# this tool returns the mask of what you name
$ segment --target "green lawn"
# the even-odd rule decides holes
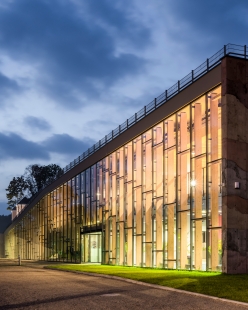
[[[149,283],[161,285],[203,294],[245,302],[248,302],[248,275],[230,275],[214,272],[185,271],[175,270],[168,270],[144,268],[100,265],[83,265],[75,264],[73,265],[66,264],[60,265],[47,266],[46,268],[77,271],[111,275],[136,280]]]

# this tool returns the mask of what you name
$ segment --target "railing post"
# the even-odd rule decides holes
[[[194,80],[194,70],[191,71],[192,83]]]
[[[112,131],[112,140],[113,138],[113,129]]]
[[[101,145],[101,140],[99,140],[99,148]]]
[[[180,80],[178,80],[178,93],[180,90]]]
[[[226,56],[226,45],[224,45],[224,56]]]
[[[156,110],[157,102],[156,97],[154,100],[155,108]]]
[[[166,89],[165,94],[165,98],[167,102],[168,95],[168,91]]]
[[[137,113],[135,113],[135,124],[137,121]]]
[[[247,47],[248,46],[244,45],[244,57],[246,60],[247,56]]]
[[[207,73],[209,70],[209,59],[207,57]]]
[[[119,135],[121,130],[121,125],[119,125]]]
[[[144,106],[144,114],[146,117],[146,106]]]
[[[105,135],[105,145],[107,142],[107,135]]]

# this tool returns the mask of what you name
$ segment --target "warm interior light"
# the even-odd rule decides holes
[[[191,180],[191,181],[190,185],[191,183],[191,187],[195,187],[196,185],[196,180]]]

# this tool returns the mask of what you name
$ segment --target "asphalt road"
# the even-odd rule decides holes
[[[244,306],[218,300],[214,300],[206,297],[201,297],[178,292],[169,291],[148,287],[142,285],[124,282],[124,281],[73,273],[19,266],[0,265],[0,309],[51,309],[56,310],[71,309],[115,309],[119,310],[124,309],[174,309],[172,310],[204,309],[225,310],[248,309],[248,305]]]

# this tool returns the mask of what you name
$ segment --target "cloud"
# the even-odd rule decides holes
[[[9,78],[0,72],[0,98],[4,100],[8,96],[15,93],[20,91],[21,89],[17,82],[14,80]],[[0,104],[3,102],[2,100]]]
[[[15,133],[3,134],[5,133],[0,133],[0,159],[4,159],[7,160],[11,158],[14,159],[29,159],[31,160],[36,159],[49,160],[50,157],[48,151],[46,150],[41,146],[37,143],[23,139],[22,137]]]
[[[116,1],[114,3],[110,0],[104,0],[99,2],[94,1],[90,1],[86,2],[86,6],[88,9],[90,16],[99,22],[97,23],[100,24],[109,31],[108,32],[120,37],[122,41],[129,42],[132,46],[137,47],[140,49],[146,47],[151,41],[151,32],[149,28],[135,19],[132,10],[134,9],[130,1],[127,6],[127,0],[124,5],[120,2]]]
[[[198,55],[202,54],[202,51],[208,49],[215,51],[221,48],[223,44],[234,43],[242,45],[246,43],[248,27],[247,19],[248,9],[248,4],[246,0],[241,0],[237,2],[222,0],[218,1],[210,0],[208,2],[204,2],[193,0],[189,3],[182,0],[175,1],[170,0],[168,1],[170,13],[174,20],[174,27],[171,28],[171,38],[176,37],[178,41],[184,42],[188,49]],[[239,29],[238,37],[237,34],[237,29]]]
[[[50,152],[61,153],[67,155],[67,154],[75,156],[79,156],[80,155],[90,147],[96,142],[91,139],[87,138],[85,138],[82,140],[77,139],[67,134],[55,134],[42,142],[42,144],[46,150]]]
[[[24,122],[26,125],[33,129],[38,129],[44,131],[51,129],[51,126],[45,119],[39,118],[32,116],[27,116],[26,118],[25,116]]]
[[[70,1],[61,1],[55,0],[51,2],[44,0],[31,1],[27,0],[22,0],[7,3],[5,7],[0,7],[0,39],[1,49],[6,52],[10,57],[36,64],[42,72],[36,82],[38,87],[66,108],[78,107],[84,103],[78,93],[83,93],[87,98],[99,96],[102,91],[113,84],[119,79],[127,75],[139,73],[146,63],[144,59],[129,52],[123,52],[116,55],[116,46],[115,37],[121,36],[126,38],[130,44],[143,48],[149,45],[150,39],[149,29],[140,26],[134,21],[130,21],[125,15],[125,10],[117,7],[108,1],[102,0],[96,8],[92,1],[88,1],[84,12],[78,11],[78,7]],[[101,17],[106,25],[101,25]],[[114,33],[107,29],[114,29]],[[101,10],[106,13],[101,14]]]
[[[55,153],[65,155],[78,156],[80,155],[95,143],[95,141],[89,138],[85,138],[81,140],[73,137],[67,134],[55,134],[51,136],[43,141],[39,143],[32,142],[27,140],[23,138],[19,135],[15,133],[0,133],[0,159],[23,159],[34,160],[38,159],[45,160],[50,160],[50,153]]]

